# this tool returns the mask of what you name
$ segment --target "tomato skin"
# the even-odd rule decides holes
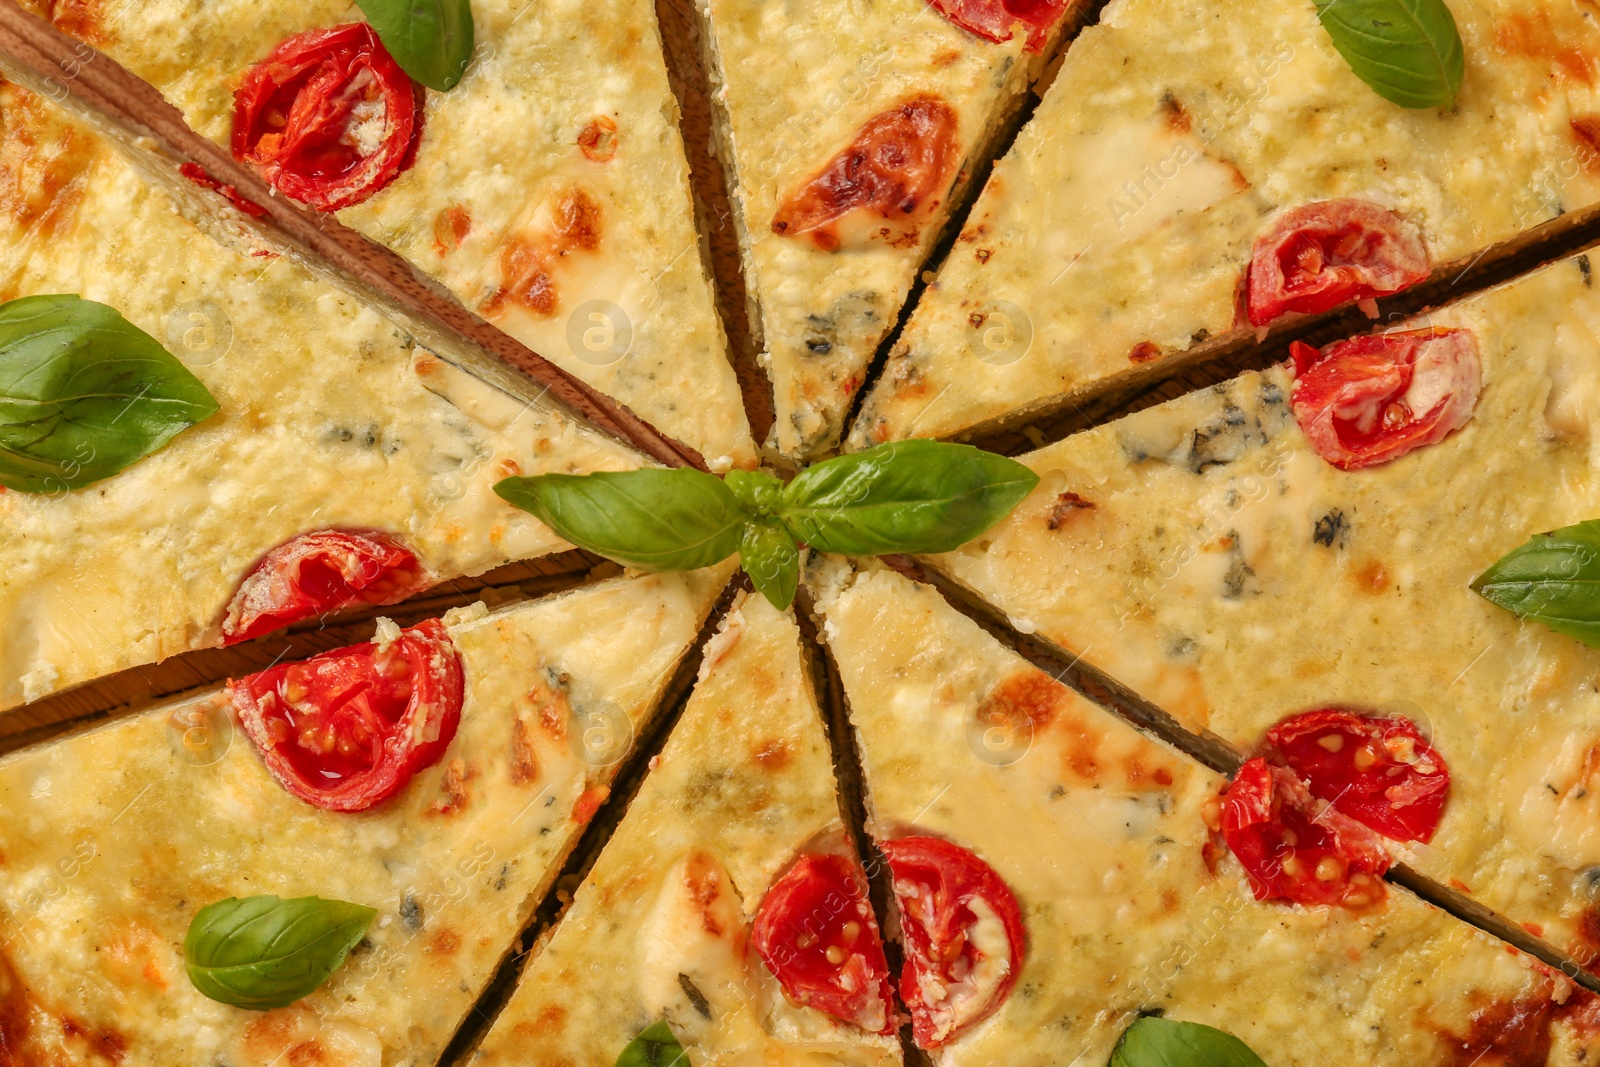
[[[413,163],[422,131],[424,93],[402,70],[367,23],[355,23],[301,33],[285,40],[247,73],[236,91],[231,150],[237,160],[255,165],[274,188],[321,211],[333,211],[361,203],[391,183]],[[376,147],[364,153],[354,130],[374,118],[373,107],[380,104],[385,126]]]
[[[221,183],[198,165],[192,162],[185,162],[179,166],[179,171],[183,176],[201,187],[221,194],[246,216],[259,218],[268,214],[267,209],[242,196],[234,186]]]
[[[1394,294],[1426,278],[1430,271],[1429,257],[1417,231],[1398,216],[1377,204],[1355,199],[1340,199],[1303,204],[1284,212],[1254,243],[1248,276],[1247,315],[1252,326],[1263,327],[1286,313],[1316,314],[1350,301]]]
[[[376,531],[324,530],[299,535],[271,550],[240,583],[221,627],[227,647],[301,620],[357,604],[382,605],[396,602],[433,583],[415,555],[389,535]]]
[[[371,642],[325,653],[304,662],[280,665],[228,684],[228,693],[242,728],[256,746],[268,770],[286,791],[311,805],[330,811],[353,812],[370,809],[399,793],[417,772],[440,761],[457,731],[464,697],[464,675],[461,660],[442,622],[432,619],[401,633],[386,650]]]
[[[937,837],[909,836],[884,842],[882,848],[892,873],[907,957],[900,979],[900,993],[911,1014],[915,1041],[921,1049],[937,1049],[962,1031],[992,1015],[1007,998],[1018,980],[1026,955],[1026,938],[1020,908],[1013,892],[996,871],[971,851]],[[980,929],[980,918],[997,921],[1007,944],[978,944],[974,933]],[[990,988],[979,988],[966,996],[965,980],[983,981],[985,963],[1002,969],[998,976],[989,972]],[[929,990],[944,990],[939,1002],[930,1002]]]
[[[893,1033],[894,1014],[888,968],[877,923],[869,902],[865,878],[854,859],[833,853],[806,854],[773,884],[763,899],[752,926],[751,943],[790,999],[873,1033]],[[836,962],[827,956],[830,950],[843,957]]]
[[[1297,341],[1290,349],[1297,370],[1290,400],[1297,422],[1319,455],[1343,471],[1385,464],[1421,447],[1437,443],[1469,421],[1481,390],[1482,372],[1474,334],[1470,330],[1438,328],[1358,337],[1317,349]]]
[[[859,130],[854,140],[819,172],[782,200],[771,226],[774,233],[792,237],[809,234],[818,248],[834,252],[844,245],[863,245],[876,238],[894,243],[917,239],[918,225],[947,191],[958,160],[956,137],[960,121],[954,109],[935,95],[921,95],[896,104],[868,120]],[[847,215],[854,224],[855,233],[841,232]]]
[[[1028,34],[1027,49],[1037,55],[1043,50],[1051,31],[1061,18],[1067,7],[1065,0],[928,0],[930,6],[952,22],[986,40],[997,43],[1011,40],[1014,30],[1019,24]]]

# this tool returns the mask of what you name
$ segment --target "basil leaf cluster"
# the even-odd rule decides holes
[[[40,295],[11,300],[0,306],[0,485],[19,492],[50,493],[82,488],[115,474],[168,443],[174,436],[219,411],[216,399],[190,371],[154,339],[109,306],[72,295]]]
[[[1224,1031],[1198,1023],[1174,1021],[1157,1016],[1142,1016],[1123,1033],[1112,1053],[1108,1067],[1265,1067],[1264,1062],[1238,1038]]]
[[[210,999],[242,1008],[265,1010],[284,1007],[312,993],[343,963],[351,949],[365,934],[377,912],[370,907],[312,896],[285,900],[273,895],[220,900],[202,908],[191,923],[183,945],[188,976],[197,990]]]
[[[385,47],[404,71],[419,83],[436,90],[449,91],[459,82],[471,60],[475,44],[475,28],[469,0],[357,0],[359,6]]]
[[[615,1067],[691,1067],[690,1061],[664,1019],[652,1024],[643,1031],[625,1048],[616,1061]]]
[[[1592,520],[1537,535],[1496,562],[1471,583],[1471,588],[1487,600],[1521,618],[1533,619],[1564,635],[1571,636],[1589,646],[1600,648],[1600,521]]]
[[[1451,106],[1461,86],[1464,69],[1464,50],[1457,25],[1444,0],[1314,0],[1319,20],[1332,39],[1333,45],[1357,76],[1385,99],[1406,108],[1417,109]]]
[[[798,582],[800,544],[843,556],[950,552],[996,524],[1038,484],[1038,475],[1016,461],[964,445],[912,439],[817,463],[786,484],[767,472],[732,471],[724,480],[689,468],[507,478],[494,487],[501,498],[541,519],[570,543],[622,563],[652,571],[687,570],[712,565],[737,552],[755,588],[780,610],[792,603]]]

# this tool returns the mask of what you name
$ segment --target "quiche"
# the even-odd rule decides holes
[[[1345,1063],[1426,1067],[1475,1063],[1580,1063],[1600,1046],[1593,1027],[1597,998],[1395,887],[1361,910],[1255,900],[1238,861],[1215,845],[1210,827],[1219,778],[1067,689],[996,641],[932,590],[874,565],[857,570],[830,560],[811,569],[823,631],[841,676],[866,783],[869,830],[887,858],[908,962],[902,984],[916,1039],[937,1064],[1104,1065],[1125,1029],[1144,1014],[1203,1024],[1234,1034],[1275,1067]]]
[[[1600,863],[1592,753],[1600,738],[1594,650],[1492,605],[1468,586],[1495,561],[1534,535],[1600,515],[1600,472],[1593,433],[1600,422],[1600,304],[1589,259],[1580,255],[1378,335],[1316,348],[1296,344],[1294,365],[1253,373],[1064,440],[1021,458],[1042,476],[1037,491],[982,540],[937,560],[937,566],[1002,609],[1018,627],[1045,636],[1163,706],[1191,730],[1210,730],[1266,763],[1305,771],[1309,760],[1354,787],[1364,766],[1407,787],[1383,833],[1386,850],[1531,926],[1584,962],[1594,960]],[[1352,805],[1378,799],[1362,787],[1349,794]]]
[[[355,601],[386,603],[435,582],[564,548],[548,528],[494,496],[492,485],[508,474],[634,467],[634,454],[550,408],[515,400],[435,357],[378,314],[282,258],[249,256],[215,241],[180,214],[181,201],[146,178],[101,136],[25,88],[0,82],[0,199],[0,300],[65,292],[108,305],[183,361],[217,399],[221,411],[123,472],[86,488],[50,493],[0,492],[0,708],[190,649],[236,640]]]
[[[480,605],[406,631],[380,621],[376,644],[346,649],[129,716],[96,729],[12,755],[1,762],[0,977],[0,1046],[17,1062],[143,1065],[338,1064],[348,1067],[434,1063],[533,912],[638,733],[652,721],[658,701],[729,575],[724,571],[616,579],[561,596],[487,612]],[[364,811],[336,810],[295,796],[271,748],[259,748],[248,718],[262,703],[240,695],[304,684],[309,693],[287,698],[303,716],[323,696],[318,679],[378,657],[377,682],[363,675],[362,690],[382,709],[386,654],[397,656],[413,641],[431,658],[400,684],[416,693],[443,658],[457,662],[454,738],[389,799]],[[185,973],[185,930],[202,907],[227,898],[265,895],[336,898],[377,910],[365,937],[322,988],[288,1007],[256,1012],[204,998]],[[337,758],[302,747],[299,757],[346,771]]]
[[[965,187],[990,153],[1079,7],[1068,0],[1023,4],[986,0],[930,3],[924,0],[698,0],[705,60],[713,82],[719,156],[728,170],[731,200],[743,255],[750,316],[774,392],[775,423],[769,445],[795,461],[836,447],[847,410]]]
[[[620,401],[663,432],[699,450],[715,469],[754,465],[755,452],[700,250],[685,158],[654,14],[649,0],[623,0],[599,6],[571,0],[530,5],[509,0],[473,0],[476,49],[458,85],[446,92],[425,91],[401,70],[349,0],[300,0],[265,6],[246,0],[172,0],[135,4],[94,2],[84,5],[26,4],[161,90],[198,133],[231,147],[236,158],[259,168],[278,192],[321,209],[398,253],[472,309],[572,374]]]
[[[706,647],[695,692],[623,819],[559,922],[537,946],[509,1002],[472,1059],[481,1065],[568,1064],[578,1067],[611,1067],[634,1040],[648,1041],[664,1027],[696,1067],[741,1064],[798,1065],[897,1065],[902,1062],[887,996],[882,950],[863,878],[841,821],[828,743],[796,621],[759,597],[744,596]]]
[[[1600,193],[1600,102],[1593,87],[1600,68],[1600,31],[1592,5],[1564,0],[1449,0],[1464,46],[1465,75],[1453,107],[1411,111],[1389,103],[1357,78],[1319,22],[1317,6],[1294,0],[1112,0],[1096,25],[1077,36],[1040,107],[994,172],[946,261],[914,313],[851,431],[852,447],[912,436],[946,437],[1001,428],[1182,365],[1283,317],[1380,297],[1475,258],[1550,219],[1593,205]]]

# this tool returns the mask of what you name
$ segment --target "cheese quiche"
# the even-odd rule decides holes
[[[1595,203],[1600,190],[1599,26],[1592,5],[1561,0],[1450,0],[1465,52],[1465,75],[1453,107],[1409,111],[1386,101],[1356,77],[1318,20],[1318,6],[1295,0],[1113,0],[1096,25],[1076,38],[1039,109],[995,171],[952,251],[917,309],[851,432],[854,446],[913,436],[944,437],[1015,422],[1157,372],[1150,364],[1297,313],[1311,313],[1397,291],[1557,216]]]
[[[728,169],[735,217],[742,248],[751,313],[776,399],[772,446],[790,458],[807,458],[836,446],[846,412],[877,348],[891,329],[953,206],[1069,24],[1072,0],[1019,4],[990,0],[932,3],[914,0],[698,0],[706,62],[713,76],[721,160]]]
[[[480,605],[405,631],[381,621],[376,642],[289,665],[9,757],[0,763],[0,792],[7,815],[0,827],[0,1044],[10,1062],[151,1065],[339,1064],[344,1067],[434,1063],[528,919],[659,699],[726,580],[727,570],[617,579],[557,597],[486,612]],[[265,895],[336,898],[377,910],[366,936],[322,988],[285,1008],[256,1012],[204,998],[186,974],[185,931],[201,908],[221,900]],[[336,710],[353,692],[381,715],[398,703],[410,714],[428,700],[439,724],[431,765],[415,768],[389,797],[363,810],[306,792],[295,768],[370,786],[383,767],[348,755],[354,719]],[[340,746],[323,750],[303,731],[257,732],[259,723],[285,722],[285,709],[338,733]],[[449,665],[455,692],[428,690]]]
[[[473,0],[476,51],[459,84],[447,92],[424,91],[401,70],[349,0],[300,0],[264,5],[248,0],[171,0],[132,4],[94,1],[85,5],[31,4],[62,29],[94,45],[163,92],[197,132],[228,146],[286,195],[324,210],[399,253],[473,309],[563,368],[622,402],[662,431],[700,450],[715,468],[753,465],[755,453],[700,250],[685,158],[654,15],[649,0],[521,2]]]
[[[221,411],[137,464],[88,488],[51,493],[0,492],[0,708],[193,648],[236,640],[354,601],[386,603],[434,582],[563,548],[549,529],[495,497],[491,487],[507,474],[636,466],[634,454],[554,411],[513,399],[437,359],[378,314],[281,258],[253,258],[216,242],[179,214],[179,201],[143,177],[110,143],[26,89],[0,82],[0,157],[12,180],[0,186],[0,299],[69,292],[108,305],[184,361],[217,400]]]
[[[631,1044],[661,1035],[677,1041],[694,1067],[745,1065],[900,1064],[882,948],[859,862],[845,840],[827,740],[796,623],[759,597],[743,597],[707,646],[696,691],[621,823],[559,922],[535,950],[517,989],[472,1059],[481,1065],[566,1064],[575,1067],[611,1067]],[[626,1062],[675,1062],[671,1056]]]
[[[1309,907],[1253,899],[1244,868],[1213,839],[1217,777],[1078,696],[1004,647],[930,589],[876,566],[855,573],[835,562],[811,570],[826,640],[840,672],[865,774],[869,825],[892,874],[907,965],[901,984],[917,1041],[939,1064],[1104,1065],[1121,1034],[1142,1014],[1204,1024],[1234,1034],[1274,1067],[1344,1063],[1428,1067],[1473,1063],[1574,1064],[1597,1051],[1597,999],[1402,890],[1372,883],[1365,908]]]
[[[1037,492],[980,541],[937,562],[1010,616],[1163,705],[1191,729],[1214,731],[1254,758],[1257,787],[1274,765],[1324,780],[1322,792],[1349,792],[1345,804],[1385,838],[1384,848],[1539,930],[1583,960],[1595,956],[1600,880],[1593,756],[1600,734],[1596,652],[1474,595],[1468,583],[1534,534],[1600,516],[1600,464],[1593,434],[1600,421],[1600,305],[1589,260],[1581,255],[1377,335],[1314,348],[1296,344],[1294,364],[1251,374],[1065,440],[1022,458],[1042,476]]]

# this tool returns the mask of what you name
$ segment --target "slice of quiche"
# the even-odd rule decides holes
[[[13,179],[0,187],[0,300],[70,293],[108,306],[180,360],[213,396],[221,410],[118,474],[74,491],[0,492],[0,708],[196,647],[232,642],[353,602],[388,603],[438,581],[558,550],[564,545],[546,527],[494,496],[492,486],[508,474],[633,467],[634,454],[553,410],[514,399],[432,356],[380,315],[281,258],[252,258],[214,241],[180,214],[181,202],[149,181],[104,138],[25,88],[0,82],[0,167]]]
[[[1591,8],[1561,0],[1449,0],[1464,45],[1465,75],[1453,106],[1411,111],[1390,103],[1358,79],[1318,20],[1318,7],[1295,0],[1115,0],[1074,43],[1039,109],[994,174],[851,429],[853,447],[912,436],[942,437],[1000,427],[1165,371],[1155,361],[1178,361],[1290,314],[1315,312],[1392,293],[1561,215],[1594,204],[1600,192],[1599,28]]]
[[[833,563],[811,571],[826,639],[841,676],[864,770],[870,830],[887,859],[907,962],[900,983],[917,1041],[939,1064],[1104,1065],[1121,1037],[1141,1015],[1207,1025],[1233,1034],[1274,1067],[1344,1063],[1429,1067],[1474,1063],[1577,1064],[1600,1048],[1593,1026],[1600,1000],[1406,892],[1372,880],[1360,909],[1253,899],[1249,874],[1220,840],[1217,777],[1075,694],[1001,645],[932,590],[876,566],[857,572]],[[1244,1063],[1244,1058],[1200,1058],[1201,1045],[1183,1056],[1125,1062]]]
[[[399,253],[474,310],[561,367],[617,399],[665,433],[701,451],[714,468],[754,465],[755,452],[700,250],[684,152],[650,0],[526,4],[512,0],[472,0],[476,48],[460,82],[447,92],[425,90],[407,76],[349,0],[293,0],[264,6],[248,0],[167,0],[133,4],[96,2],[85,5],[28,4],[65,31],[100,49],[163,92],[196,131],[223,144],[283,194],[324,211]]]
[[[1037,492],[980,543],[936,560],[938,566],[1006,612],[1017,626],[1040,633],[1164,706],[1190,728],[1218,733],[1269,769],[1286,768],[1385,837],[1387,849],[1535,928],[1582,960],[1595,959],[1600,858],[1593,755],[1600,742],[1600,700],[1593,685],[1600,652],[1489,603],[1469,586],[1497,560],[1541,532],[1600,517],[1600,304],[1589,259],[1581,255],[1377,335],[1315,348],[1296,344],[1293,364],[1251,374],[1062,441],[1022,458],[1042,476]],[[1529,611],[1555,587],[1530,588]]]
[[[578,1067],[685,1062],[701,1067],[744,1065],[900,1064],[883,954],[862,871],[842,826],[830,752],[797,625],[757,595],[739,601],[707,648],[695,693],[624,818],[564,915],[536,950],[511,999],[473,1058],[480,1065],[569,1064]]]
[[[728,577],[726,570],[618,579],[560,596],[486,613],[479,605],[405,631],[380,621],[376,641],[288,665],[0,761],[0,851],[0,1045],[16,1063],[120,1064],[124,1067],[232,1064],[433,1064],[520,933],[658,702]],[[203,997],[186,972],[186,936],[200,909],[228,899],[268,895],[286,900],[317,896],[372,908],[377,914],[344,963],[321,987],[284,1008],[256,1011]],[[376,723],[385,727],[380,744],[362,735]],[[255,993],[247,978],[233,980],[241,993]]]
[[[698,0],[704,49],[714,84],[720,156],[727,170],[743,254],[751,315],[776,400],[772,445],[789,458],[808,458],[837,445],[845,415],[876,350],[890,329],[957,200],[1072,20],[1076,2],[864,0]]]

